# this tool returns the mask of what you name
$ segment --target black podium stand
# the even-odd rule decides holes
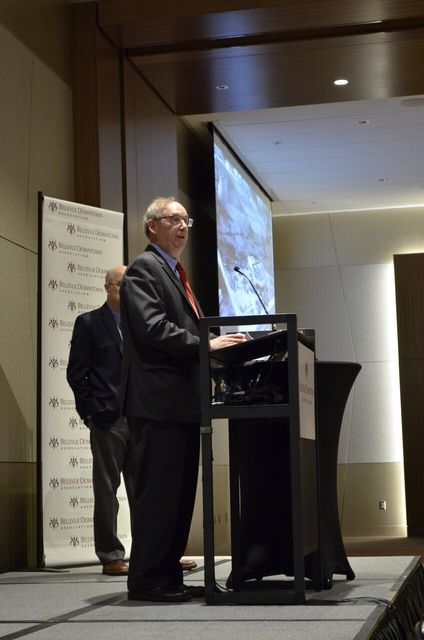
[[[257,419],[242,420],[229,420],[230,458],[232,466],[237,465],[240,481],[240,501],[243,506],[239,525],[240,555],[241,560],[240,579],[279,574],[292,575],[290,517],[290,466],[288,430],[278,429],[272,419],[258,424]],[[311,579],[314,588],[331,588],[334,574],[346,575],[347,580],[353,580],[355,575],[346,556],[340,528],[337,493],[337,463],[339,439],[345,405],[354,382],[361,368],[359,363],[316,361],[315,368],[317,447],[318,470],[320,546],[319,554],[313,552],[305,554],[305,576]],[[300,438],[301,458],[304,462],[301,469],[314,467],[314,453],[311,443]],[[280,378],[286,379],[286,362],[275,364],[276,372]],[[308,538],[310,513],[308,509],[303,515],[306,542]],[[303,478],[305,490],[313,491],[309,477]],[[309,507],[311,500],[306,500],[304,504]]]
[[[339,519],[337,495],[337,462],[339,439],[343,415],[348,397],[355,380],[361,368],[360,364],[352,362],[322,361],[316,361],[316,391],[317,431],[319,435],[319,462],[320,510],[326,516],[320,518],[320,534],[322,553],[322,567],[323,587],[328,588],[332,587],[333,574],[345,575],[348,580],[354,579],[355,575],[347,559],[341,533]]]
[[[299,349],[307,349],[309,356],[309,368],[314,369],[313,344],[298,331],[296,315],[292,314],[276,314],[265,317],[260,316],[221,318],[203,318],[200,322],[201,427],[202,445],[203,501],[205,576],[205,599],[207,604],[300,604],[305,602],[305,555],[311,559],[314,579],[319,589],[322,579],[319,539],[317,469],[315,429],[307,434],[302,433],[299,404]],[[251,576],[246,573],[244,535],[249,519],[249,506],[253,493],[249,491],[249,459],[255,451],[255,438],[266,439],[271,433],[276,437],[264,449],[272,452],[271,458],[280,457],[277,474],[279,488],[286,488],[286,497],[276,498],[280,504],[275,505],[278,516],[275,540],[278,561],[282,566],[275,570],[274,565],[264,569],[262,558]],[[215,576],[212,444],[212,422],[214,418],[229,418],[230,458],[231,539],[232,569],[229,591],[217,590]],[[239,397],[234,393],[233,403],[226,397],[221,405],[213,401],[211,379],[211,358],[227,372],[251,376],[259,378],[255,368],[263,369],[263,364],[250,361],[268,355],[272,363],[274,383],[280,379],[280,389],[274,384],[272,402],[254,392],[255,384],[249,386],[249,393],[240,385]],[[233,347],[210,353],[208,348],[209,328],[240,325],[265,324],[284,324],[286,329]],[[279,574],[292,576],[293,580],[272,580],[248,582],[248,578]],[[314,386],[302,385],[311,396],[305,400],[314,408]],[[267,482],[267,461],[263,459],[259,475]],[[267,543],[260,546],[260,553],[269,551]],[[255,549],[248,544],[250,557],[255,556]],[[288,355],[284,362],[277,361],[283,353]],[[237,367],[243,367],[243,374],[236,372]],[[313,371],[309,371],[310,378],[314,380]]]

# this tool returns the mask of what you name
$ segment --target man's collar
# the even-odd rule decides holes
[[[113,309],[110,304],[106,301],[106,304],[108,308],[111,312],[117,321],[121,320],[120,319],[120,310]]]
[[[176,265],[178,261],[177,259],[170,255],[165,251],[158,245],[158,244],[150,242],[151,246],[160,254],[167,263],[170,266],[171,270],[175,272],[176,268]]]

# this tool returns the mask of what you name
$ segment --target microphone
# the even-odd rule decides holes
[[[239,266],[234,266],[234,270],[238,273],[246,278],[251,286],[253,290],[264,310],[266,315],[270,315],[262,299],[250,278],[242,271],[241,270]],[[272,330],[276,332],[276,327],[274,323],[272,323]]]

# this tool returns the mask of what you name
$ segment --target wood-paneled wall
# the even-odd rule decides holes
[[[178,195],[177,140],[176,118],[164,103],[150,88],[130,62],[124,61],[123,69],[124,93],[124,114],[126,181],[126,196],[128,216],[128,242],[130,259],[142,250],[146,242],[143,230],[143,216],[149,202],[159,196]]]
[[[177,142],[176,117],[144,80],[133,64],[128,61],[98,28],[95,3],[73,4],[73,57],[74,130],[75,198],[78,202],[127,212],[128,257],[132,258],[143,249],[146,242],[143,232],[142,220],[147,204],[158,195],[178,195]]]
[[[121,142],[121,101],[119,59],[119,52],[101,32],[97,27],[96,3],[72,4],[72,71],[73,83],[75,200],[84,204],[103,207],[119,211],[123,210],[122,153]]]
[[[424,536],[424,526],[423,468],[424,454],[424,253],[412,254],[394,255],[398,333],[399,365],[402,415],[405,478],[408,536]]]

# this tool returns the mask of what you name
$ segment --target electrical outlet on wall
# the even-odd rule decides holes
[[[385,510],[387,509],[387,505],[386,500],[382,500],[378,502],[379,509],[381,510]]]

